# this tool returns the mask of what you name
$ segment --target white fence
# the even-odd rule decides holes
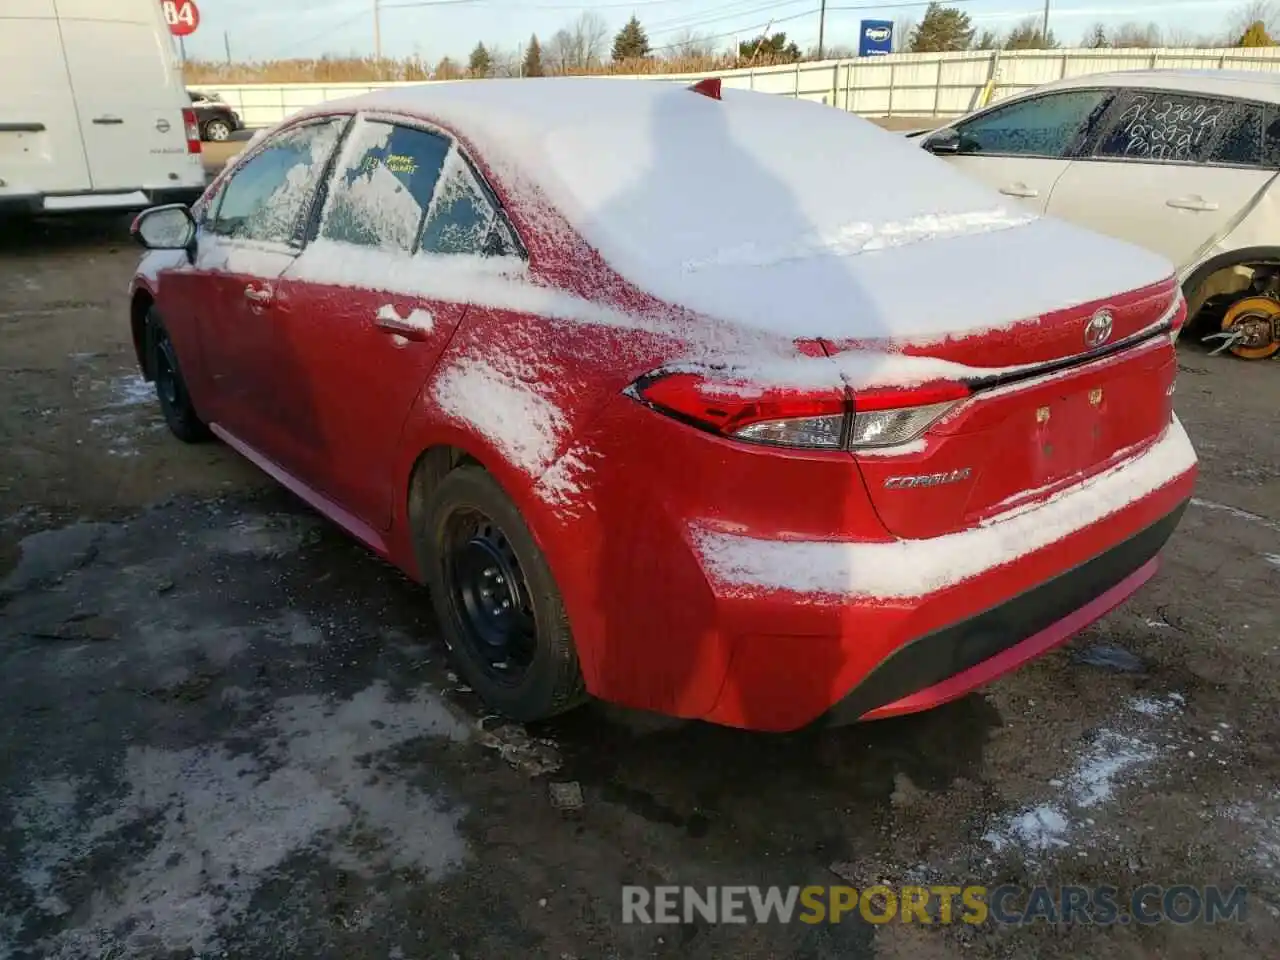
[[[1086,49],[1015,51],[970,51],[951,53],[903,54],[723,71],[708,74],[650,75],[646,79],[685,83],[710,75],[720,76],[726,85],[822,102],[863,116],[955,116],[987,102],[1067,76],[1131,69],[1220,69],[1280,71],[1280,47],[1265,48],[1129,49]],[[303,108],[381,88],[413,85],[401,83],[303,83],[289,84],[197,85],[197,89],[216,93],[236,108],[249,126],[270,125]]]

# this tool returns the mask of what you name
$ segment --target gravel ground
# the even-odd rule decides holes
[[[1184,344],[1177,406],[1203,457],[1203,481],[1154,581],[1131,602],[1063,649],[985,691],[923,716],[825,732],[768,737],[591,706],[537,728],[497,725],[449,672],[424,594],[217,444],[183,447],[165,433],[152,395],[133,370],[124,290],[136,258],[119,221],[69,221],[5,234],[0,251],[0,959],[22,958],[562,958],[1088,958],[1277,956],[1280,952],[1280,461],[1273,427],[1280,400],[1280,364],[1235,362]],[[620,885],[879,883],[1242,884],[1249,889],[1245,922],[1186,926],[869,924],[855,917],[837,925],[622,925]]]

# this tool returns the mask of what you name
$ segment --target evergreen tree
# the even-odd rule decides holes
[[[647,34],[634,13],[615,37],[612,50],[612,59],[616,62],[645,58],[650,55],[651,49]]]
[[[532,35],[525,53],[522,68],[522,77],[540,77],[544,75],[542,60],[541,48],[536,34]]]
[[[489,76],[492,69],[492,59],[490,54],[482,43],[478,43],[471,53],[469,60],[469,72],[472,77],[481,78]]]
[[[786,32],[779,32],[769,36],[763,35],[739,44],[739,58],[749,61],[757,57],[761,61],[777,63],[789,63],[798,61],[802,53],[795,42],[787,42]]]
[[[1040,23],[1036,18],[1029,18],[1013,28],[1005,42],[1004,49],[1013,50],[1050,49],[1057,47],[1057,41],[1050,29],[1047,40],[1043,35]]]
[[[1095,49],[1107,48],[1111,45],[1107,38],[1103,24],[1097,23],[1090,30],[1086,36],[1082,45],[1086,48]]]
[[[920,23],[912,33],[909,48],[910,52],[937,52],[966,50],[970,47],[974,31],[968,14],[954,7],[945,7],[934,0],[929,5]]]

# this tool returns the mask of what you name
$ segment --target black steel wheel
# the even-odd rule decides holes
[[[417,533],[418,553],[442,630],[458,672],[492,710],[514,719],[527,722],[561,713],[580,703],[586,696],[567,616],[551,571],[519,511],[491,474],[476,464],[463,465],[444,476],[427,498]]]
[[[210,435],[207,427],[195,410],[188,393],[175,348],[165,326],[153,308],[148,315],[149,365],[162,413],[171,432],[183,442],[192,443],[207,439]]]
[[[467,642],[487,671],[500,683],[518,683],[533,662],[537,639],[533,607],[527,582],[511,542],[496,522],[479,511],[459,510],[449,518],[446,531],[445,575]]]

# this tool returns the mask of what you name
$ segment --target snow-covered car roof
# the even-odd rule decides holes
[[[1222,70],[1214,69],[1196,70],[1157,69],[1153,70],[1134,70],[1087,74],[1067,78],[1038,87],[1031,93],[1039,93],[1051,90],[1087,87],[1141,87],[1162,90],[1242,98],[1266,102],[1280,103],[1280,72],[1244,70]]]
[[[766,329],[849,330],[851,316],[865,335],[935,335],[965,327],[986,328],[1165,280],[1172,268],[1159,257],[1008,205],[1005,199],[907,141],[862,119],[825,105],[727,88],[721,101],[668,82],[602,78],[555,78],[438,83],[384,90],[317,107],[314,113],[355,110],[409,114],[436,121],[471,143],[516,206],[531,186],[623,277],[656,297],[704,313]],[[1034,260],[1056,267],[1034,270],[1035,282],[1009,283],[991,265]],[[938,295],[948,287],[980,290],[973,296]]]

